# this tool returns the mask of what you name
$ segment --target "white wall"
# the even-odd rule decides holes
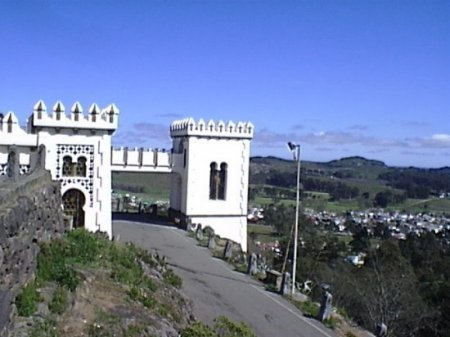
[[[183,209],[186,215],[247,215],[247,198],[248,180],[249,140],[225,139],[190,138],[189,143],[187,163],[188,170],[187,179],[187,197],[185,209]],[[210,178],[210,164],[215,161],[219,167],[222,162],[227,163],[227,174],[226,195],[225,200],[209,200]]]
[[[61,191],[62,195],[71,188],[75,188],[83,192],[85,196],[86,202],[83,208],[85,215],[85,228],[94,232],[98,230],[106,232],[110,236],[112,235],[111,214],[111,157],[110,153],[111,147],[111,138],[106,131],[98,130],[94,132],[84,130],[78,131],[75,135],[71,129],[61,129],[58,133],[52,128],[44,128],[38,132],[38,137],[39,145],[44,143],[46,150],[46,156],[45,165],[52,175],[52,179],[62,181]],[[93,147],[93,176],[90,177],[89,167],[92,159],[90,155],[85,153],[68,153],[72,158],[72,162],[76,161],[78,157],[83,156],[87,158],[87,168],[86,177],[69,177],[57,176],[60,171],[57,170],[58,145],[87,145]],[[64,156],[60,154],[60,165]],[[88,185],[93,184],[91,189]],[[85,186],[81,186],[83,182]]]
[[[173,139],[173,168],[174,176],[172,180],[171,207],[181,212],[193,223],[201,223],[203,227],[210,226],[219,235],[237,242],[245,252],[247,248],[247,209],[250,147],[250,141],[253,136],[253,125],[249,123],[216,123],[212,121],[205,123],[201,119],[198,123],[191,119],[180,120],[171,124],[171,135]],[[210,166],[212,162],[216,162],[218,169],[222,163],[227,163],[227,171],[225,200],[210,200]],[[183,157],[186,150],[186,163]],[[177,195],[181,189],[181,196]],[[181,182],[181,186],[176,186]]]

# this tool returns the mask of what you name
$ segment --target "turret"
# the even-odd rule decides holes
[[[91,105],[88,116],[84,116],[82,107],[79,102],[75,102],[71,109],[71,113],[68,117],[65,113],[65,106],[61,101],[57,101],[53,107],[52,116],[48,115],[46,106],[44,102],[41,100],[35,104],[32,115],[29,121],[31,125],[31,129],[42,128],[70,129],[77,130],[88,129],[92,131],[99,130],[106,130],[111,133],[118,128],[118,120],[119,110],[115,104],[111,104],[102,110],[95,103]]]

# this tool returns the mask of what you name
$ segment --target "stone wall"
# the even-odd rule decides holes
[[[6,180],[0,181],[0,336],[5,336],[13,309],[13,303],[22,286],[34,277],[36,268],[36,259],[39,248],[38,244],[61,236],[69,227],[69,223],[62,213],[60,188],[59,183],[52,181],[49,171],[37,170],[32,175],[21,176],[19,180],[15,182]]]

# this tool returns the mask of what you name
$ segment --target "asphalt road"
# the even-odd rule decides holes
[[[197,246],[194,240],[186,236],[186,232],[172,227],[124,221],[113,221],[113,234],[122,242],[130,242],[147,249],[155,249],[167,257],[169,263],[179,276],[183,277],[183,292],[194,301],[194,313],[197,318],[204,322],[211,324],[216,316],[225,315],[235,320],[246,322],[259,337],[335,337],[335,333],[317,321],[303,316],[301,312],[279,295],[265,291],[263,286],[246,275],[233,271],[230,266],[221,260],[212,257],[208,249]]]

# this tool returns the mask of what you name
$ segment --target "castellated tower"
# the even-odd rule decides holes
[[[64,106],[60,101],[54,105],[52,113],[48,114],[44,102],[40,101],[34,106],[34,110],[28,122],[28,132],[36,137],[36,146],[45,145],[45,168],[50,171],[53,179],[61,182],[61,193],[63,197],[64,212],[73,218],[73,227],[83,227],[94,232],[98,230],[106,232],[111,238],[112,233],[111,216],[111,137],[118,124],[118,116],[119,112],[116,106],[112,104],[101,110],[96,103],[91,105],[88,115],[84,115],[81,105],[77,102],[71,108],[70,114],[66,115]]]
[[[172,215],[180,219],[183,224],[201,224],[203,229],[208,225],[221,237],[230,239],[240,244],[243,250],[247,250],[247,212],[249,169],[250,142],[253,137],[254,127],[250,122],[228,123],[211,121],[206,124],[201,118],[197,123],[191,118],[171,123],[170,134],[173,140],[173,161],[170,206]]]

